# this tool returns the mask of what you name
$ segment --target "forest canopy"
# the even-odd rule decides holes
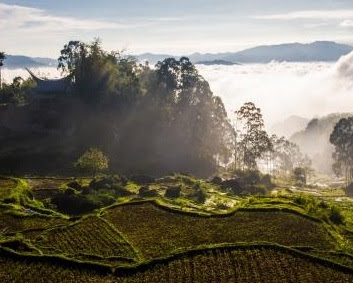
[[[267,171],[280,170],[290,173],[294,165],[306,167],[302,163],[292,161],[300,152],[284,155],[277,155],[276,141],[266,133],[261,111],[251,102],[245,103],[235,114],[235,121],[230,120],[220,97],[213,94],[208,83],[188,58],[167,58],[154,66],[138,63],[135,58],[126,56],[121,52],[108,52],[103,49],[100,41],[96,40],[91,43],[71,41],[62,48],[58,60],[58,69],[71,79],[71,85],[66,94],[60,94],[44,102],[35,98],[35,82],[30,79],[25,81],[18,78],[10,85],[5,85],[1,92],[8,93],[8,101],[17,107],[16,113],[25,121],[26,125],[21,124],[21,128],[27,128],[17,139],[20,143],[5,144],[11,140],[4,137],[0,142],[7,151],[0,165],[14,171],[22,171],[30,170],[47,172],[51,167],[54,173],[57,168],[66,168],[67,172],[74,170],[75,161],[90,148],[98,148],[109,160],[109,171],[127,174],[142,174],[161,175],[173,172],[190,173],[199,176],[210,176],[225,167],[235,170],[259,170],[258,161],[266,161]],[[283,167],[279,162],[289,163],[290,159],[290,165]],[[29,150],[22,147],[24,143]],[[40,161],[33,163],[33,159]]]
[[[202,176],[215,172],[220,164],[226,164],[232,156],[232,127],[221,99],[213,94],[207,81],[201,76],[189,59],[184,57],[180,59],[168,58],[154,66],[139,63],[133,58],[126,56],[120,52],[106,52],[98,39],[91,43],[72,41],[65,45],[58,60],[58,69],[73,80],[68,94],[59,96],[44,107],[35,101],[23,103],[22,112],[31,115],[25,121],[35,121],[37,127],[47,127],[46,137],[57,130],[61,136],[46,142],[45,147],[37,150],[41,155],[37,166],[51,166],[50,158],[61,161],[72,166],[75,160],[90,148],[99,148],[110,160],[110,170],[114,172],[131,173],[143,173],[157,175],[172,172],[187,172]],[[32,149],[39,148],[44,144],[43,131],[40,136],[32,131],[22,138],[36,140]],[[26,164],[20,151],[15,151],[7,164],[16,163],[14,159],[17,155],[22,164]],[[15,84],[11,89],[21,89]],[[35,92],[31,88],[28,93]]]

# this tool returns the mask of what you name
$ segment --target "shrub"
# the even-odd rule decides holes
[[[353,197],[353,183],[351,183],[346,189],[346,195],[348,196]]]
[[[150,184],[155,182],[155,178],[147,175],[132,175],[130,178],[131,181],[134,182],[139,185],[145,185]]]
[[[64,193],[65,193],[66,196],[71,196],[76,194],[76,190],[75,190],[71,188],[67,188]]]
[[[104,155],[102,151],[97,148],[90,148],[81,156],[80,156],[75,164],[75,167],[81,170],[92,174],[96,174],[105,170],[108,169],[109,160],[107,156]]]
[[[199,188],[201,189],[196,189],[191,195],[191,197],[195,202],[203,204],[206,200],[207,196],[207,194],[204,189]]]
[[[261,176],[261,174],[259,170],[247,170],[243,171],[236,171],[237,179],[241,185],[253,185],[260,184]]]
[[[67,187],[77,190],[81,190],[82,188],[81,183],[80,185],[77,181],[73,181],[67,184]]]
[[[263,185],[255,185],[250,187],[244,192],[251,194],[255,194],[264,195],[268,193],[268,189],[267,186]]]
[[[59,193],[61,194],[57,194],[52,200],[52,203],[56,205],[58,210],[61,212],[69,214],[83,214],[91,211],[97,208],[99,208],[99,205],[86,198],[85,196],[78,194],[80,195],[73,194]]]
[[[142,197],[154,197],[158,196],[158,192],[157,191],[153,189],[154,190],[151,190],[147,187],[141,187],[139,190],[139,196]]]
[[[223,181],[221,185],[221,188],[232,194],[241,194],[244,190],[243,186],[237,181],[239,180],[233,179],[228,179],[230,180]]]
[[[341,212],[339,208],[336,206],[332,206],[330,210],[330,213],[329,218],[333,223],[338,224],[343,224],[344,222],[344,217]]]
[[[309,201],[307,197],[303,195],[298,195],[300,196],[296,196],[294,199],[294,203],[295,203],[302,206],[306,206]]]
[[[293,175],[294,181],[295,181],[297,185],[301,186],[306,184],[306,171],[305,169],[301,167],[298,167],[293,170]]]
[[[167,188],[165,193],[165,197],[173,199],[174,198],[176,198],[180,197],[181,189],[181,187],[180,186],[177,186],[173,187],[169,187]]]
[[[216,177],[212,178],[211,183],[217,185],[221,185],[223,181],[224,180],[220,177],[218,176],[214,176]]]
[[[90,182],[89,187],[94,190],[103,189],[110,189],[112,186],[114,182],[111,178],[105,178],[101,179],[95,179]]]
[[[260,180],[260,184],[266,186],[268,188],[273,187],[272,180],[271,181],[271,176],[268,174],[264,175],[263,175]]]

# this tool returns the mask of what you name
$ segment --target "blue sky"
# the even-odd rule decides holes
[[[0,49],[10,54],[57,57],[60,49],[67,41],[74,39],[89,41],[96,37],[101,38],[106,49],[113,50],[125,49],[130,53],[152,52],[156,53],[187,54],[194,52],[214,52],[235,51],[257,45],[290,42],[309,42],[317,40],[332,40],[345,43],[353,43],[353,0],[347,0],[265,0],[127,0],[60,0],[0,0]]]

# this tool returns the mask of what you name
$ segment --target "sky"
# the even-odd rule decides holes
[[[21,54],[25,55],[58,58],[60,48],[70,40],[91,41],[95,38],[100,38],[107,50],[125,50],[129,53],[136,54],[147,52],[185,55],[195,52],[233,52],[257,45],[296,42],[310,42],[318,40],[330,40],[353,45],[353,0],[347,0],[246,0],[116,0],[33,0],[0,0],[0,50],[10,54]]]

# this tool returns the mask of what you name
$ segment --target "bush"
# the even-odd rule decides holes
[[[346,189],[346,195],[348,196],[353,197],[353,183],[351,183]]]
[[[93,174],[104,171],[104,170],[108,169],[109,159],[104,155],[102,151],[97,148],[90,148],[81,156],[80,156],[75,164],[75,167],[83,171]]]
[[[154,190],[151,190],[147,187],[141,187],[139,190],[139,196],[142,197],[156,197],[158,196],[158,192],[157,191],[153,189]]]
[[[264,175],[263,175],[260,180],[260,184],[266,186],[268,188],[274,187],[273,186],[273,182],[272,184],[271,176],[268,174]]]
[[[241,185],[253,185],[260,184],[261,176],[261,174],[259,170],[247,170],[243,171],[236,171],[237,179]]]
[[[180,197],[181,192],[181,188],[180,186],[176,186],[174,187],[169,187],[167,188],[165,193],[165,197],[173,199],[176,198]]]
[[[150,184],[155,182],[155,178],[147,175],[132,175],[130,178],[131,181],[139,185],[145,185]]]
[[[207,193],[204,191],[206,190],[204,190],[200,188],[200,189],[195,190],[194,193],[191,194],[191,199],[198,203],[202,204],[206,201],[207,197]]]
[[[111,178],[105,178],[101,179],[95,179],[90,182],[89,187],[94,190],[103,189],[110,189],[112,186],[114,182]]]
[[[309,199],[305,196],[303,195],[299,195],[301,196],[296,196],[294,199],[294,203],[295,203],[302,206],[306,206],[309,201]]]
[[[264,185],[255,185],[250,187],[244,192],[254,195],[264,195],[268,193],[268,187]]]
[[[221,185],[223,181],[224,180],[220,177],[218,176],[214,176],[216,177],[212,178],[211,183],[217,185]]]
[[[58,194],[53,198],[51,202],[55,205],[59,211],[64,213],[76,215],[81,214],[87,213],[94,210],[95,209],[99,208],[99,205],[86,198],[85,196],[81,195],[61,193],[59,194]]]
[[[293,177],[296,184],[297,185],[301,186],[306,184],[306,171],[305,169],[301,167],[298,167],[293,170]]]
[[[239,183],[237,179],[228,179],[230,180],[223,181],[221,185],[221,188],[232,194],[241,194],[244,190],[243,186]]]
[[[344,222],[344,217],[341,212],[339,208],[335,206],[332,206],[330,210],[330,213],[329,218],[333,223],[338,224],[343,224]]]
[[[77,190],[81,190],[82,188],[81,183],[80,185],[77,181],[73,181],[67,184],[67,187]]]

